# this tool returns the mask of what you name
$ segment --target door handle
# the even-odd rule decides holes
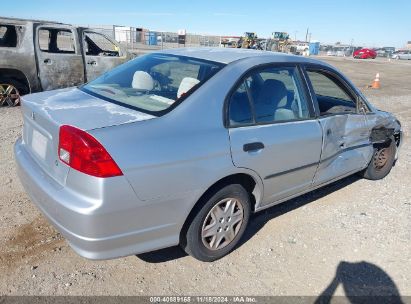
[[[263,149],[264,149],[264,144],[261,142],[255,142],[251,143],[248,143],[243,145],[243,151],[246,152],[257,151]]]
[[[95,66],[97,65],[97,62],[93,60],[89,61],[86,63],[93,66]]]
[[[48,65],[50,65],[54,62],[50,59],[48,57],[46,60],[45,58],[43,62]]]

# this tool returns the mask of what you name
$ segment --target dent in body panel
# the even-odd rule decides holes
[[[374,128],[371,131],[370,139],[373,144],[383,144],[385,143],[394,136],[395,132],[395,129],[393,128],[388,128],[384,126],[378,126]]]
[[[395,136],[402,133],[402,129],[400,124],[398,120],[390,113],[378,110],[374,113],[367,116],[367,123],[370,129],[372,129],[371,134],[371,141],[374,143],[384,142],[388,138]]]
[[[350,172],[358,171],[364,168],[368,163],[373,153],[373,149],[370,140],[370,131],[365,119],[364,115],[354,114],[346,114],[342,115],[336,115],[325,117],[319,119],[323,132],[323,143],[321,161],[316,172],[313,185],[315,186],[344,175]]]
[[[398,160],[399,153],[403,140],[402,127],[400,123],[393,114],[384,111],[376,110],[374,113],[367,115],[367,124],[371,130],[371,134],[370,139],[375,146],[386,145],[390,143],[392,138],[395,140],[397,148],[395,154],[395,160]]]

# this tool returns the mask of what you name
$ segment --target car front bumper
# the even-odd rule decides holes
[[[70,245],[79,255],[91,259],[108,259],[160,249],[178,244],[180,231],[189,211],[185,206],[191,205],[190,201],[195,198],[186,194],[184,198],[170,198],[166,200],[145,202],[139,201],[127,180],[124,176],[105,179],[99,179],[102,195],[98,197],[91,197],[80,195],[68,187],[59,184],[46,174],[27,151],[23,142],[19,138],[14,147],[14,151],[18,175],[23,186],[31,199],[45,216],[67,240]]]

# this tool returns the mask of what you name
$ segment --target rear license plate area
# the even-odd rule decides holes
[[[46,158],[47,147],[48,141],[46,137],[38,131],[37,130],[33,130],[32,141],[31,145],[32,149],[36,154],[39,157],[43,160],[47,159]]]

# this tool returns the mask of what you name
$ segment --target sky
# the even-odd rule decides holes
[[[177,31],[184,28],[190,33],[240,36],[245,32],[256,32],[259,37],[269,37],[273,31],[287,31],[293,39],[304,40],[308,27],[312,39],[325,43],[342,43],[373,47],[391,46],[402,47],[411,39],[411,0],[394,0],[388,1],[372,0],[344,0],[340,1],[324,0],[283,0],[279,1],[245,0],[209,0],[205,1],[153,0],[139,1],[109,0],[15,0],[3,2],[0,7],[0,16],[42,19],[74,24],[91,25],[116,25],[141,27],[157,31]]]

